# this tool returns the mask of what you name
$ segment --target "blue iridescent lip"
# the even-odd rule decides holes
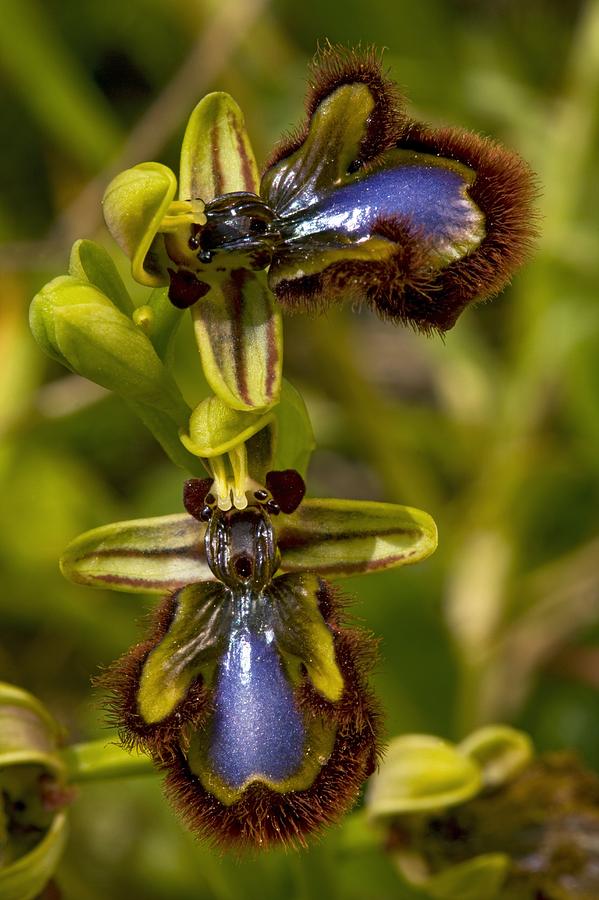
[[[282,661],[275,645],[273,632],[243,625],[231,633],[226,653],[219,668],[214,689],[214,709],[209,754],[215,772],[233,789],[239,789],[249,781],[260,778],[276,782],[285,780],[297,772],[303,761],[306,735],[301,716],[295,701],[293,689],[285,673]]]
[[[313,197],[310,205],[297,209],[295,203],[293,211],[279,218],[281,233],[287,245],[304,241],[312,236],[329,234],[333,239],[337,236],[346,240],[359,241],[371,236],[377,220],[401,217],[408,219],[411,225],[436,244],[445,244],[460,238],[479,227],[480,213],[466,197],[464,176],[456,171],[436,165],[418,164],[384,168],[335,187],[320,197]]]

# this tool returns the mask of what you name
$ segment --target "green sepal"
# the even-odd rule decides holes
[[[86,281],[95,286],[107,297],[108,297],[121,312],[128,316],[133,312],[134,306],[120,275],[109,253],[101,246],[93,241],[82,239],[75,242],[72,246],[69,263],[69,275],[81,281]]]
[[[368,793],[367,803],[370,816],[375,819],[402,814],[435,810],[466,801],[478,793],[482,784],[481,772],[478,764],[462,753],[453,745],[434,736],[417,734],[398,737],[391,741],[379,771],[371,780]]]
[[[226,590],[221,583],[212,584],[206,583],[186,587],[177,596],[177,606],[174,618],[166,634],[150,654],[143,667],[137,697],[137,703],[141,715],[148,724],[159,722],[169,715],[184,698],[193,680],[200,675],[209,672],[223,651],[230,633],[231,604],[226,602]]]
[[[277,576],[264,592],[265,596],[272,601],[269,616],[274,631],[278,649],[284,654],[303,662],[314,687],[321,695],[333,703],[341,698],[344,688],[343,678],[336,661],[332,634],[319,609],[318,596],[321,586],[321,579],[311,574]]]
[[[308,133],[300,148],[266,171],[262,180],[261,191],[268,203],[276,195],[278,212],[286,215],[295,210],[309,205],[309,199],[330,188],[336,182],[345,176],[351,164],[359,157],[361,144],[367,130],[369,117],[375,104],[371,90],[363,83],[342,84],[320,103],[311,118]]]
[[[287,572],[310,571],[327,576],[341,577],[381,570],[418,562],[429,556],[437,547],[437,530],[433,519],[423,511],[405,506],[369,501],[306,498],[291,516],[280,515],[274,522],[278,542],[282,557],[281,568]]]
[[[280,310],[274,296],[268,288],[264,273],[241,268],[211,276],[211,291],[192,307],[195,334],[206,379],[213,390],[227,405],[240,410],[259,410],[269,408],[278,401],[281,388],[282,354],[282,327]]]
[[[504,725],[489,725],[476,730],[458,745],[460,752],[470,757],[480,766],[485,787],[495,788],[513,779],[530,763],[534,755],[532,740],[526,733]]]
[[[63,812],[56,814],[48,830],[42,839],[33,849],[5,867],[0,867],[0,897],[4,900],[33,900],[38,897],[54,873],[65,847],[67,835],[67,815]]]
[[[76,583],[130,592],[163,594],[197,582],[213,581],[214,577],[207,563],[204,548],[204,537],[206,526],[185,513],[168,516],[127,521],[100,527],[82,534],[67,547],[60,561],[61,573],[68,579]]]
[[[190,117],[186,128],[181,151],[179,196],[181,200],[201,199],[207,201],[227,193],[241,191],[259,193],[259,177],[257,165],[246,130],[242,112],[234,100],[225,92],[215,92],[207,95],[197,104]]]
[[[186,421],[189,410],[176,384],[158,356],[146,335],[97,288],[88,282],[68,276],[61,276],[48,283],[33,299],[30,311],[30,322],[33,334],[43,348],[73,371],[130,400],[152,406],[171,416],[181,425]]]
[[[273,414],[270,410],[260,414],[232,409],[217,396],[213,396],[202,401],[193,412],[189,421],[189,434],[181,433],[180,438],[186,449],[191,453],[203,458],[210,458],[221,455],[242,444],[273,420]]]
[[[161,238],[157,237],[163,219],[175,195],[177,186],[174,173],[166,166],[153,162],[146,162],[126,170],[115,177],[107,187],[103,200],[104,217],[109,231],[117,243],[131,261],[132,277],[140,283],[152,287],[168,284],[167,259]]]
[[[280,400],[274,409],[275,423],[275,452],[270,468],[278,470],[293,469],[305,477],[311,455],[315,447],[315,439],[311,423],[304,399],[297,389],[283,378]]]
[[[508,855],[499,853],[481,855],[467,861],[451,867],[432,877],[426,883],[426,892],[435,900],[496,900],[507,876],[511,864]]]

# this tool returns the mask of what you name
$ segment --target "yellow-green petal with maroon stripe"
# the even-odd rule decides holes
[[[274,521],[281,558],[281,571],[288,572],[306,571],[337,577],[366,573],[418,562],[429,556],[437,547],[437,530],[433,519],[426,512],[406,506],[378,502],[337,499],[315,499],[307,498],[291,516],[281,515]]]
[[[216,396],[202,400],[192,413],[189,423],[189,434],[180,433],[180,440],[189,452],[201,458],[212,458],[226,453],[245,442],[273,421],[274,415],[272,411],[256,412],[233,409]]]
[[[176,179],[172,171],[160,163],[148,162],[137,165],[118,174],[107,187],[103,200],[104,217],[110,233],[131,261],[131,276],[141,284],[154,287],[168,284],[168,262],[162,239],[158,233],[167,210],[176,193]]]
[[[245,127],[243,115],[239,107],[229,95],[223,92],[214,92],[204,97],[193,110],[186,129],[182,145],[180,169],[179,196],[182,200],[201,199],[206,202],[227,193],[241,191],[259,193],[259,174],[254,154]]]
[[[196,582],[215,580],[205,558],[204,547],[205,526],[185,513],[167,516],[120,522],[100,527],[80,535],[67,548],[60,561],[61,571],[66,578],[76,583],[130,592],[163,594]]]
[[[211,282],[211,291],[192,307],[195,333],[206,378],[212,389],[227,405],[240,410],[261,410],[269,408],[278,402],[281,388],[282,366],[282,328],[280,311],[277,302],[267,285],[265,274],[239,268],[216,276]]]

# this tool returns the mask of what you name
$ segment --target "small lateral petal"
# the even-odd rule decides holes
[[[417,562],[426,558],[435,550],[437,543],[437,531],[433,519],[425,512],[409,507],[379,502],[307,498],[292,516],[281,515],[275,522],[278,544],[281,554],[281,570],[285,572],[305,571],[340,577],[380,570]]]
[[[273,420],[273,412],[255,413],[231,408],[218,397],[214,396],[202,401],[191,414],[189,425],[189,434],[180,434],[181,441],[190,452],[204,459],[219,456],[232,450],[249,439]]]
[[[258,169],[240,108],[230,96],[223,92],[213,92],[202,99],[192,112],[186,129],[181,152],[179,197],[183,200],[201,199],[207,202],[219,196],[233,192],[242,191],[257,193],[259,184]]]
[[[176,192],[176,178],[170,169],[158,163],[150,162],[140,164],[117,175],[109,185],[103,199],[104,216],[107,226],[113,237],[131,261],[133,279],[142,284],[154,287],[168,284],[167,259],[161,238],[157,238],[161,223]]]
[[[205,526],[186,513],[168,516],[120,522],[89,531],[76,538],[67,548],[60,561],[61,571],[66,578],[76,583],[130,592],[163,594],[200,581],[213,581],[214,577],[207,563],[204,548]]]
[[[261,410],[272,406],[278,401],[281,389],[282,351],[282,328],[280,310],[265,282],[265,276],[240,267],[211,282],[211,290],[203,299],[192,307],[196,337],[207,381],[223,402],[237,410]]]

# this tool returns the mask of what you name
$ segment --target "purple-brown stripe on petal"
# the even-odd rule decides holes
[[[248,276],[253,277],[246,269],[234,269],[230,275],[230,280],[225,281],[224,292],[229,311],[229,320],[231,327],[231,341],[234,363],[236,384],[238,393],[241,398],[249,407],[253,404],[247,381],[247,365],[244,320],[244,306],[246,301],[244,297],[244,289]]]
[[[229,110],[228,117],[228,122],[235,136],[237,152],[241,165],[241,173],[244,186],[247,191],[252,192],[257,192],[257,187],[254,169],[252,163],[253,162],[248,155],[247,149],[241,132],[238,126],[239,124],[234,115]]]
[[[214,196],[220,196],[223,192],[224,179],[220,157],[220,150],[221,144],[218,124],[211,129],[211,162]]]

